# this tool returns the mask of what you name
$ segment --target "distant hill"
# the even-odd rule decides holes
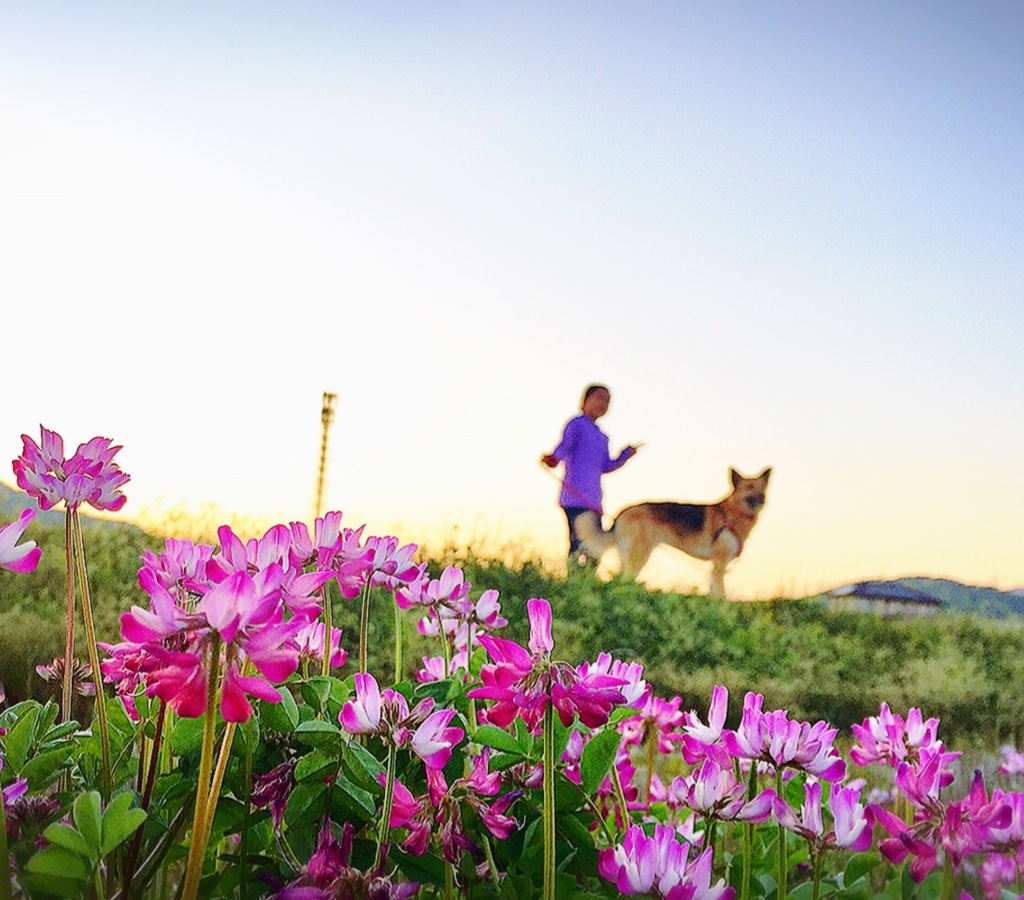
[[[46,511],[39,510],[35,501],[22,491],[0,482],[0,525],[6,524],[16,519],[25,508],[37,509],[37,518],[33,521],[52,527],[63,527],[65,522],[65,512],[62,504],[57,508]],[[132,524],[123,522],[97,518],[89,515],[85,510],[89,507],[84,507],[79,511],[83,528],[119,528],[144,534],[143,530]]]
[[[922,577],[885,580],[884,585],[896,585],[938,599],[944,612],[970,614],[992,619],[1005,619],[1016,616],[1024,617],[1024,590],[1002,591],[993,588],[967,585],[951,580]],[[870,586],[873,582],[863,582]]]

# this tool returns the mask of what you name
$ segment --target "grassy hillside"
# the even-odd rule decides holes
[[[995,745],[1006,741],[1021,746],[1024,717],[1024,619],[995,621],[971,615],[943,613],[932,618],[884,619],[868,614],[829,612],[812,600],[731,604],[698,597],[652,592],[634,584],[598,582],[585,573],[568,579],[552,575],[539,563],[524,559],[511,564],[476,557],[464,548],[437,550],[431,565],[438,569],[450,561],[462,566],[475,594],[487,588],[497,588],[509,626],[505,636],[525,642],[529,633],[524,607],[530,597],[544,597],[553,604],[556,656],[574,662],[595,658],[600,651],[644,663],[646,676],[662,697],[682,696],[685,707],[705,713],[713,685],[725,684],[732,694],[731,712],[738,712],[744,691],[763,692],[767,707],[786,707],[794,715],[811,720],[825,719],[841,729],[876,713],[882,700],[904,714],[912,705],[942,719],[941,735],[950,743]],[[63,527],[34,525],[30,536],[45,549],[38,571],[22,576],[0,570],[0,606],[4,619],[0,673],[9,701],[49,695],[33,668],[62,653],[65,607]],[[146,599],[136,583],[139,555],[146,549],[161,549],[163,540],[133,528],[113,527],[91,530],[86,536],[91,588],[100,640],[118,640],[119,614]],[[393,602],[382,593],[372,599],[371,670],[387,678],[392,675]],[[411,673],[419,655],[437,652],[416,633],[412,610],[402,622],[407,639],[405,676]],[[344,645],[353,653],[358,631],[355,603],[335,602],[336,621],[346,629]]]

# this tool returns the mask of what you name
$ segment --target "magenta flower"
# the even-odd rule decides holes
[[[116,511],[122,508],[126,500],[120,489],[130,478],[111,460],[122,447],[112,446],[110,439],[98,437],[80,445],[73,457],[65,460],[63,440],[60,435],[41,426],[41,440],[39,444],[27,435],[22,435],[24,453],[12,463],[18,485],[38,502],[41,509],[48,510],[63,500],[68,510],[73,510],[86,501],[96,509]]]
[[[871,847],[873,815],[865,812],[860,800],[860,789],[846,788],[836,785],[830,789],[829,806],[833,820],[833,829],[826,832],[822,814],[822,786],[819,781],[811,780],[805,786],[805,798],[799,817],[789,806],[783,798],[776,796],[773,801],[773,808],[777,821],[786,829],[800,835],[809,843],[811,856],[816,856],[828,849],[838,848],[862,852]]]
[[[298,667],[298,651],[292,638],[305,622],[302,618],[283,621],[282,583],[284,574],[276,562],[254,576],[237,570],[206,590],[192,613],[178,602],[147,566],[139,570],[140,585],[150,594],[151,610],[135,606],[121,617],[124,643],[107,649],[122,660],[137,652],[143,655],[136,669],[143,672],[147,695],[160,697],[182,717],[197,717],[205,713],[210,665],[222,668],[221,712],[226,722],[246,722],[253,711],[247,694],[276,704],[281,698],[272,684],[284,682]],[[248,662],[258,674],[244,674]],[[216,645],[221,656],[215,660],[210,655]]]
[[[850,756],[855,764],[862,766],[880,761],[894,768],[904,761],[915,762],[921,758],[922,753],[941,753],[944,748],[942,742],[937,739],[938,718],[924,720],[920,709],[914,708],[909,710],[906,720],[891,711],[888,704],[882,702],[879,716],[866,718],[861,725],[851,725],[851,729],[858,742],[850,749]]]
[[[430,768],[443,769],[451,755],[452,748],[461,742],[465,734],[461,727],[449,727],[451,720],[456,714],[456,709],[450,708],[436,711],[430,714],[414,733],[410,742],[411,748],[424,762]]]
[[[714,686],[708,713],[708,721],[705,725],[694,710],[684,714],[683,737],[682,753],[688,763],[695,764],[707,755],[709,746],[720,745],[728,709],[729,690],[724,686]]]
[[[348,656],[347,651],[340,647],[342,629],[332,627],[329,647],[325,647],[325,639],[326,627],[322,621],[308,623],[302,626],[296,634],[294,640],[299,652],[300,663],[314,661],[322,661],[325,654],[329,654],[329,663],[331,667],[340,667],[345,665]]]
[[[917,807],[912,824],[880,807],[870,807],[870,811],[891,837],[879,841],[879,850],[891,863],[900,864],[910,855],[910,875],[915,882],[921,882],[939,862],[941,853],[949,854],[954,870],[958,869],[965,856],[996,851],[1007,830],[1013,826],[1014,808],[1001,794],[989,800],[980,771],[976,772],[968,796],[962,801],[945,804],[938,799],[937,776],[929,769],[936,766],[942,754],[936,753],[926,766],[929,770],[915,785],[915,795],[908,795]],[[902,763],[897,774],[898,781],[908,784],[907,771],[913,768],[909,763]]]
[[[832,744],[838,731],[822,721],[814,724],[789,720],[785,710],[777,710],[767,713],[762,712],[763,695],[748,693],[745,698],[740,728],[735,731],[723,730],[722,735],[723,744],[733,757],[768,763],[778,772],[785,768],[803,771],[829,782],[841,781],[845,777],[846,763]]]
[[[737,778],[731,761],[721,748],[716,748],[715,752],[705,757],[698,767],[687,776],[674,779],[670,788],[672,796],[682,805],[698,813],[706,819],[719,820],[735,820],[763,823],[771,817],[775,792],[769,789],[764,790],[748,802],[746,798],[746,783]]]
[[[435,701],[429,697],[422,700],[410,711],[407,702],[402,694],[391,689],[380,690],[375,678],[367,673],[355,673],[354,680],[356,697],[345,702],[339,714],[339,723],[346,732],[354,735],[375,734],[399,747],[406,747],[413,739],[417,739],[417,747],[412,748],[418,753],[421,749],[433,758],[447,760],[445,743],[458,732],[458,739],[447,744],[447,752],[464,734],[460,728],[447,729],[451,716],[446,719],[431,717]],[[427,725],[428,720],[431,724],[418,734],[420,728]]]
[[[1013,746],[1004,746],[1000,750],[1003,760],[998,770],[1001,774],[1008,775],[1020,775],[1024,774],[1024,753],[1019,752]]]
[[[15,522],[0,527],[0,568],[19,573],[31,573],[37,568],[42,551],[33,540],[19,545],[17,543],[36,514],[35,510],[25,508]]]
[[[690,845],[678,842],[675,831],[670,827],[658,824],[649,838],[639,826],[631,826],[626,832],[622,844],[601,850],[598,859],[598,871],[601,876],[615,885],[621,895],[641,894],[673,900],[689,900],[694,897],[703,900],[731,900],[735,895],[734,889],[725,885],[722,878],[713,886],[711,880],[712,854],[710,848],[689,862]]]
[[[553,647],[551,632],[551,610],[548,601],[534,598],[528,601],[527,609],[531,627],[530,651],[511,641],[482,634],[480,640],[494,663],[483,666],[480,676],[484,686],[469,691],[467,697],[496,701],[481,713],[482,719],[503,728],[519,716],[534,732],[538,729],[548,702],[554,706],[563,724],[568,728],[577,713],[586,727],[595,728],[606,723],[613,706],[625,701],[621,689],[626,680],[597,672],[582,673],[567,663],[550,661],[550,652]]]

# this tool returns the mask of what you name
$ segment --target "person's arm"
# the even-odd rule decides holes
[[[542,463],[550,468],[554,468],[569,455],[572,446],[575,440],[575,419],[568,422],[564,428],[561,440],[559,444],[551,453],[541,457]]]
[[[636,454],[638,448],[632,445],[628,445],[622,449],[617,457],[609,460],[608,464],[604,470],[606,472],[611,472],[617,470]]]

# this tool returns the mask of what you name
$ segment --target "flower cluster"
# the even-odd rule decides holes
[[[109,438],[96,437],[80,445],[70,458],[65,459],[63,437],[41,426],[41,441],[37,444],[29,435],[22,435],[23,454],[13,462],[13,467],[18,486],[37,501],[41,509],[48,510],[63,501],[69,510],[75,509],[85,502],[97,509],[115,511],[121,509],[126,500],[120,489],[130,478],[112,460],[122,447],[113,445]]]

